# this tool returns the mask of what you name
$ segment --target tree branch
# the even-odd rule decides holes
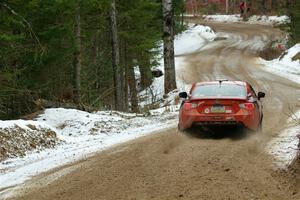
[[[32,36],[40,48],[41,48],[43,54],[44,50],[44,49],[40,42],[39,38],[37,36],[33,30],[33,29],[30,23],[23,17],[16,12],[5,3],[1,2],[0,1],[0,5],[2,5],[4,7],[10,12],[14,15],[20,18],[21,18],[22,22],[24,22],[27,26]]]

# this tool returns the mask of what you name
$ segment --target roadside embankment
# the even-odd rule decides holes
[[[35,151],[33,150],[39,151],[48,148],[52,148],[56,145],[61,142],[56,133],[54,129],[42,122],[31,121],[19,120],[13,120],[9,121],[0,121],[0,162],[8,158],[21,157],[25,156],[28,151]]]

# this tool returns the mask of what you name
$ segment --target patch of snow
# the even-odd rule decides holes
[[[0,120],[0,127],[1,129],[8,128],[15,128],[13,127],[17,126],[25,130],[31,130],[29,126],[27,125],[32,125],[36,127],[36,128],[40,128],[51,129],[53,128],[47,124],[43,122],[41,122],[30,120],[4,120],[6,121]]]
[[[93,113],[89,113],[82,111],[71,109],[56,108],[45,110],[45,113],[39,116],[36,121],[26,121],[20,120],[12,122],[8,121],[0,121],[0,125],[4,127],[10,127],[16,124],[25,128],[27,123],[48,127],[55,131],[58,137],[64,141],[52,149],[48,149],[38,152],[34,151],[29,153],[24,157],[13,158],[7,159],[0,163],[0,190],[4,189],[0,195],[5,195],[10,194],[11,190],[5,188],[11,187],[22,183],[31,177],[51,169],[86,157],[94,153],[108,148],[116,144],[125,142],[154,132],[154,131],[175,126],[177,119],[177,112],[169,112],[173,109],[156,111],[155,115],[147,117],[135,114],[116,112],[104,111]]]
[[[192,53],[198,50],[202,47],[209,42],[214,40],[216,38],[216,34],[215,33],[210,27],[201,25],[193,25],[183,32],[175,37],[174,44],[174,50],[175,56],[177,56]]]
[[[238,22],[242,21],[242,17],[241,19],[240,15],[236,14],[237,15],[203,15],[202,18],[207,21],[222,22]]]
[[[204,15],[202,16],[203,20],[208,21],[220,22],[237,23],[235,22],[252,24],[269,25],[276,25],[285,24],[290,22],[290,18],[287,16],[286,15],[282,16],[268,16],[262,15],[264,16],[256,15],[251,15],[247,21],[243,21],[243,18],[238,14],[234,14],[236,15]],[[186,17],[191,17],[189,16],[188,16]]]
[[[290,127],[283,131],[280,135],[275,138],[268,144],[267,148],[267,152],[274,156],[276,160],[275,164],[280,168],[286,168],[294,160],[297,155],[299,149],[298,148],[299,140],[297,136],[298,135],[300,130],[299,119],[300,115],[300,111],[299,111],[294,115],[296,116],[291,116],[289,120],[287,121],[290,123]],[[296,122],[294,117],[298,118],[298,122]]]
[[[284,52],[280,58],[269,61],[260,58],[258,62],[264,65],[265,66],[264,68],[265,70],[273,73],[291,80],[295,82],[300,84],[300,61],[298,60],[294,60],[293,62],[292,58],[298,53],[300,53],[300,42]]]
[[[140,79],[141,75],[140,73],[139,66],[135,66],[134,69],[134,74],[136,79]]]
[[[290,18],[289,17],[285,15],[281,16],[262,16],[254,15],[249,18],[247,23],[254,24],[271,25],[276,25],[285,24],[290,22]]]
[[[297,156],[299,139],[296,137],[299,133],[300,129],[299,121],[300,117],[300,111],[291,116],[288,121],[292,125],[285,130],[277,137],[271,141],[266,150],[275,157],[276,161],[276,165],[280,168],[286,168],[294,159]],[[300,52],[300,44],[297,44],[292,47],[284,52],[280,58],[269,61],[260,58],[258,61],[266,67],[262,68],[270,72],[286,78],[300,84],[300,60],[291,60],[295,55]]]

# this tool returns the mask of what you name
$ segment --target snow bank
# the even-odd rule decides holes
[[[237,22],[244,23],[254,24],[269,25],[277,25],[289,23],[290,21],[289,17],[284,15],[285,16],[265,16],[253,15],[250,17],[249,17],[248,21],[243,21],[243,20],[238,13],[234,15],[203,15],[202,18],[206,21],[224,22],[233,23]]]
[[[271,25],[276,25],[285,24],[290,22],[290,18],[289,17],[285,15],[281,16],[262,16],[254,15],[249,18],[247,23],[254,24]]]
[[[104,111],[93,113],[89,113],[82,111],[71,109],[56,108],[54,109],[48,109],[34,121],[25,121],[21,120],[15,121],[0,121],[0,134],[2,129],[14,128],[16,125],[27,131],[26,133],[33,133],[32,138],[39,137],[35,130],[32,130],[33,126],[38,130],[42,129],[49,130],[56,132],[58,138],[62,140],[57,146],[51,149],[44,149],[41,151],[29,151],[26,156],[22,157],[10,158],[0,162],[0,195],[6,195],[10,193],[10,189],[1,191],[1,189],[13,186],[21,183],[33,176],[56,167],[64,165],[83,158],[98,151],[103,150],[113,145],[131,140],[154,132],[154,131],[175,126],[177,119],[177,112],[170,112],[170,109],[163,108],[159,110],[153,111],[153,115],[145,116],[134,114],[118,112]],[[24,141],[28,141],[28,138],[24,138]]]
[[[277,59],[271,60],[272,61],[267,61],[263,59],[259,58],[259,62],[265,66],[264,69],[268,71],[276,74],[289,79],[300,84],[300,59],[299,61],[300,53],[300,43],[299,43],[287,50]],[[298,53],[298,59],[294,58]]]
[[[224,22],[238,22],[242,21],[242,17],[241,19],[240,15],[203,15],[202,18],[207,21]]]
[[[174,51],[176,56],[192,53],[198,50],[202,47],[209,42],[214,40],[216,38],[216,34],[215,33],[210,27],[201,25],[195,25],[190,27],[185,31],[175,37],[174,46]]]
[[[277,137],[270,142],[266,150],[275,157],[276,161],[276,165],[281,168],[287,167],[294,159],[297,155],[298,145],[299,141],[297,137],[299,133],[300,127],[299,122],[300,114],[300,110],[296,114],[291,116],[289,120],[290,127],[285,130]],[[300,44],[296,44],[291,48],[287,50],[277,59],[269,61],[260,58],[259,62],[265,66],[264,68],[265,70],[278,75],[284,77],[293,81],[300,84],[300,62],[299,58],[300,50]]]
[[[103,133],[107,134],[112,133],[119,133],[124,130],[128,128],[129,125],[124,121],[127,120],[123,118],[114,113],[110,112],[106,112],[88,113],[83,111],[72,109],[68,109],[58,108],[56,109],[48,109],[36,120],[40,121],[45,122],[51,126],[59,130],[59,134],[63,139],[68,140],[71,138],[83,136],[90,134],[98,134]]]
[[[42,122],[31,121],[19,120],[12,120],[8,121],[0,121],[0,162],[8,158],[25,156],[27,152],[33,150],[40,151],[46,148],[52,148],[60,142],[60,141],[57,137],[55,130],[48,125]]]
[[[297,136],[299,134],[300,128],[299,120],[300,118],[300,111],[298,111],[298,112],[291,116],[289,120],[290,127],[285,130],[278,136],[271,141],[267,147],[267,152],[274,156],[276,160],[276,165],[280,168],[285,168],[290,165],[297,155],[298,151],[298,146],[299,140]]]

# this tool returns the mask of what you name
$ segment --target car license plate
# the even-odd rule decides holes
[[[225,113],[226,109],[225,111],[225,106],[212,106],[211,109],[211,113]]]

